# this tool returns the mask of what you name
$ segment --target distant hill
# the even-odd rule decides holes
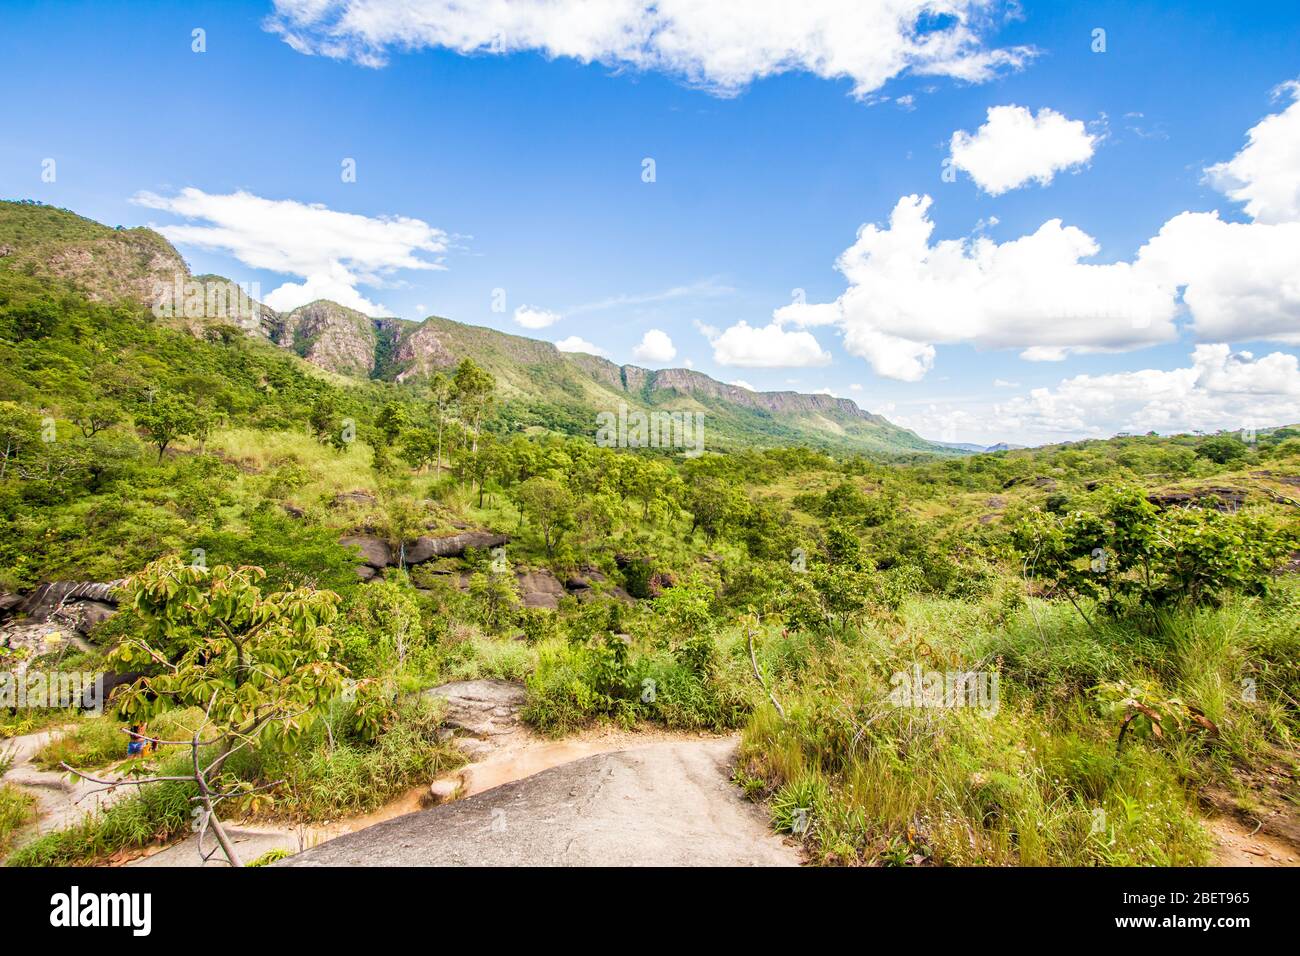
[[[972,453],[972,454],[986,452],[986,447],[978,444],[970,443],[936,442],[944,447],[958,451]]]
[[[128,300],[162,307],[158,314],[197,333],[214,325],[235,325],[323,369],[349,378],[415,384],[433,372],[452,369],[464,358],[472,358],[495,376],[503,412],[521,425],[572,433],[590,433],[598,411],[617,411],[621,402],[637,408],[701,412],[710,432],[709,447],[804,445],[821,449],[889,455],[952,454],[954,449],[929,441],[845,399],[819,394],[749,391],[689,369],[651,370],[586,354],[561,352],[553,344],[434,316],[418,323],[396,318],[374,318],[324,299],[282,313],[255,302],[252,316],[205,308],[187,309],[186,295],[202,307],[204,294],[222,303],[238,299],[233,283],[219,276],[192,276],[181,255],[161,236],[147,228],[115,229],[58,208],[25,202],[0,202],[0,266],[69,285],[96,301]]]
[[[1025,449],[1027,446],[1003,442],[986,446],[970,443],[935,442],[943,447],[955,450],[975,454]]]

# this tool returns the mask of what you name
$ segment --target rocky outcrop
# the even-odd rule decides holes
[[[683,368],[651,370],[632,365],[618,365],[605,359],[583,354],[565,354],[566,360],[603,384],[623,391],[632,399],[650,399],[662,393],[671,393],[697,399],[710,399],[774,415],[821,416],[891,426],[886,419],[863,410],[853,400],[821,394],[808,394],[791,391],[759,392],[721,382],[700,372]]]
[[[558,608],[560,599],[566,595],[565,588],[554,574],[546,569],[516,569],[515,573],[520,593],[521,602],[525,608],[546,608],[554,610]]]
[[[405,551],[405,559],[408,564],[422,563],[436,557],[453,557],[463,555],[468,548],[487,549],[504,546],[510,539],[508,535],[481,531],[474,531],[450,536],[438,537],[422,536],[407,544]]]
[[[361,561],[370,568],[381,569],[395,564],[391,548],[387,542],[381,539],[367,536],[349,536],[341,539],[340,543],[346,547],[356,547],[360,552]]]
[[[56,622],[84,635],[117,612],[116,590],[124,581],[118,580],[106,583],[92,582],[50,582],[43,584],[25,596],[7,596],[0,606],[0,616],[20,616],[30,623]]]
[[[355,535],[341,538],[340,545],[359,548],[362,565],[376,570],[399,565],[399,558],[407,565],[419,564],[436,558],[461,556],[468,548],[486,549],[506,545],[510,539],[508,535],[482,531],[470,531],[450,536],[422,536],[405,544],[404,552],[396,552],[385,540],[369,535]]]
[[[521,685],[501,680],[454,681],[421,693],[423,698],[440,701],[445,707],[443,735],[469,760],[479,760],[513,743],[528,733],[520,720],[527,694]]]
[[[455,357],[442,342],[434,325],[425,323],[418,326],[399,329],[392,355],[393,365],[402,369],[394,376],[399,382],[415,376],[427,375],[436,370],[450,367],[455,364]]]
[[[277,345],[296,353],[317,366],[340,374],[364,377],[369,377],[375,369],[378,337],[374,320],[362,313],[326,300],[320,300],[297,308],[282,317],[273,337]]]
[[[1223,512],[1234,512],[1244,505],[1248,496],[1247,492],[1240,489],[1221,487],[1208,487],[1185,491],[1173,491],[1149,494],[1146,500],[1162,509],[1174,507],[1196,507],[1209,508]]]
[[[1057,490],[1058,484],[1055,479],[1045,476],[1029,477],[1017,476],[1006,480],[1002,486],[1005,490],[1021,484],[1051,492]]]
[[[498,736],[518,731],[520,722],[519,714],[526,700],[525,690],[521,685],[501,680],[474,680],[448,683],[424,692],[423,697],[441,699],[446,707],[442,722],[445,726],[481,738]]]
[[[798,866],[801,860],[798,848],[773,833],[764,814],[731,783],[737,745],[735,737],[698,740],[674,740],[576,759],[420,812],[407,814],[320,844],[273,865],[280,866],[550,866]]]

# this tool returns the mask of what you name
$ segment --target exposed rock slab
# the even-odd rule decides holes
[[[354,535],[341,538],[340,543],[345,546],[356,546],[360,551],[363,564],[373,569],[381,569],[397,565],[400,557],[406,565],[418,564],[435,558],[461,556],[470,548],[486,549],[506,545],[510,539],[508,535],[482,531],[472,531],[448,536],[421,536],[407,543],[400,555],[383,539],[370,535]]]
[[[528,608],[548,608],[553,610],[558,608],[560,599],[568,593],[555,575],[547,569],[516,569],[516,578],[520,591],[521,603]]]
[[[287,866],[398,866],[457,865],[674,866],[799,865],[799,852],[771,832],[761,811],[740,796],[729,775],[737,740],[724,738],[662,743],[587,757],[447,804],[393,819],[319,845],[276,865]]]
[[[422,536],[406,544],[405,559],[408,564],[420,563],[436,557],[450,557],[463,555],[468,548],[485,549],[503,546],[511,540],[508,535],[482,531],[473,531],[460,534],[440,537]]]
[[[1185,491],[1177,491],[1149,494],[1147,500],[1158,507],[1164,509],[1175,507],[1197,507],[1210,508],[1223,512],[1234,512],[1244,505],[1249,494],[1241,489],[1222,487],[1207,487]]]
[[[340,543],[345,546],[353,546],[359,549],[363,563],[373,568],[381,569],[394,564],[392,550],[386,541],[370,536],[349,536],[341,539]]]
[[[520,713],[526,700],[526,690],[519,684],[498,680],[473,680],[448,683],[424,692],[422,696],[429,698],[439,698],[445,701],[446,711],[443,721],[445,725],[480,738],[490,738],[518,732],[521,728]]]
[[[51,623],[83,636],[117,613],[116,589],[124,582],[118,580],[106,583],[61,581],[44,583],[26,595],[6,595],[0,605],[0,621],[21,616],[24,625],[30,626]],[[9,622],[3,628],[6,643],[11,643],[17,624]]]

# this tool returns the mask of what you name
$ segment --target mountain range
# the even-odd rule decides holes
[[[930,442],[845,398],[789,391],[759,392],[721,382],[688,368],[651,369],[615,363],[599,356],[562,351],[550,343],[432,316],[418,322],[397,318],[375,318],[324,299],[282,313],[242,295],[235,283],[216,275],[192,275],[181,254],[163,237],[149,228],[110,227],[67,211],[38,203],[0,201],[0,266],[73,288],[90,299],[109,302],[124,300],[150,306],[161,320],[182,324],[198,335],[234,326],[344,380],[379,380],[415,386],[431,372],[451,369],[468,356],[493,374],[504,412],[522,425],[578,433],[591,432],[596,412],[617,410],[621,406],[704,413],[711,448],[793,445],[880,455],[960,454],[974,449]]]

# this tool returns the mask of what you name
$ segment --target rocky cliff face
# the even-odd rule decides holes
[[[439,337],[436,327],[429,323],[417,325],[406,323],[406,328],[398,329],[392,354],[392,364],[396,371],[394,376],[397,381],[404,381],[409,378],[427,375],[434,371],[447,368],[455,364],[455,357]]]
[[[603,384],[623,392],[634,398],[653,397],[662,393],[674,393],[689,397],[719,400],[743,407],[778,414],[805,414],[847,416],[884,424],[885,419],[862,410],[852,400],[821,394],[807,394],[791,391],[757,392],[718,381],[705,374],[685,368],[650,370],[631,365],[620,366],[601,358],[574,353],[565,355],[566,359]]]
[[[792,391],[758,392],[720,382],[704,374],[688,369],[665,369],[657,371],[634,369],[638,378],[646,377],[651,393],[669,391],[681,394],[720,399],[734,404],[779,414],[834,414],[876,418],[863,411],[852,400],[823,394],[805,394]],[[635,366],[624,366],[625,374]]]
[[[147,228],[112,228],[62,209],[37,203],[4,201],[0,203],[0,266],[36,276],[47,276],[75,286],[90,300],[109,302],[128,300],[153,304],[160,288],[172,288],[178,275],[183,283],[191,275],[182,257],[163,237]]]
[[[279,322],[274,341],[283,348],[290,349],[317,366],[340,374],[368,378],[375,370],[378,338],[376,321],[361,313],[326,300],[320,300],[297,308],[285,315]]]

